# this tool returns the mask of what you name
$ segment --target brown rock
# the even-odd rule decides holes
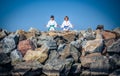
[[[103,49],[103,41],[101,33],[100,35],[100,30],[98,30],[96,31],[97,35],[96,33],[96,39],[94,40],[90,40],[86,42],[85,46],[83,46],[82,55],[83,57],[87,52],[90,53],[97,52],[101,52]]]
[[[22,54],[24,56],[26,52],[30,49],[35,49],[35,47],[31,41],[29,40],[22,40],[24,41],[20,41],[18,45],[18,49]]]
[[[23,60],[28,61],[38,61],[42,63],[48,58],[48,48],[44,45],[40,48],[38,48],[34,50],[28,50],[25,55],[23,59]]]
[[[49,30],[48,35],[54,37],[58,35],[58,33],[54,31],[50,31]]]
[[[80,57],[80,59],[82,66],[86,67],[90,67],[88,66],[87,65],[89,64],[96,61],[97,60],[93,57],[98,57],[102,55],[99,53],[91,53],[93,54],[89,54],[85,56]]]
[[[105,40],[105,44],[107,48],[108,47],[112,45],[113,42],[114,44],[115,40],[116,39],[112,39],[108,40]]]
[[[23,59],[23,60],[28,61],[38,61],[42,63],[47,59],[48,55],[45,53],[41,51],[28,50],[25,55]]]
[[[26,38],[28,39],[32,37],[35,37],[35,33],[33,32],[29,32],[25,33]]]
[[[106,31],[108,30],[102,32],[102,34],[104,39],[115,39],[116,38],[116,34],[114,32],[110,31]]]
[[[67,38],[68,42],[74,41],[74,40],[76,33],[77,32],[71,31],[65,31],[61,33],[61,37],[62,35],[66,40]]]
[[[70,56],[70,46],[68,45],[67,44],[63,50],[59,52],[60,55],[60,59],[66,59],[66,57]]]

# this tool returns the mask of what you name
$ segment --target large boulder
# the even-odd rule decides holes
[[[100,30],[96,30],[97,35],[96,33],[96,39],[94,40],[90,40],[86,42],[82,48],[83,48],[82,52],[82,56],[86,55],[88,53],[98,52],[102,52],[103,48],[103,41],[102,36],[100,32]]]
[[[109,75],[109,72],[111,68],[111,65],[109,63],[109,59],[107,57],[101,56],[100,58],[96,59],[96,61],[90,64],[90,67],[91,75],[98,76],[102,76]]]
[[[12,69],[13,68],[11,64],[11,60],[9,56],[5,53],[0,53],[0,76],[4,76],[2,75],[6,76],[11,74],[10,73]]]
[[[65,38],[68,42],[74,41],[76,33],[75,31],[64,31],[58,36],[61,36]]]
[[[40,35],[42,36],[37,37],[37,45],[38,47],[42,45],[48,41],[53,40],[53,38],[49,36],[44,35]]]
[[[19,36],[14,34],[10,34],[10,35],[4,38],[2,42],[3,42],[2,45],[3,43],[2,48],[4,53],[9,53],[13,50],[16,49],[17,46],[15,45],[17,45],[19,40]]]
[[[116,34],[115,33],[111,31],[105,30],[106,31],[102,31],[103,38],[106,39],[115,39],[116,38]]]
[[[61,45],[61,48],[60,48],[60,45],[58,49],[59,49],[58,52],[60,56],[59,57],[60,59],[65,59],[68,58],[70,56],[70,46],[68,45],[63,44],[63,46]],[[59,48],[60,48],[60,49]]]
[[[71,66],[73,62],[73,59],[70,58],[65,60],[66,59],[59,59],[59,54],[56,50],[52,50],[51,52],[50,50],[50,54],[48,59],[45,63],[44,67],[43,68],[43,73],[44,73],[49,76],[67,76],[70,70]]]
[[[41,63],[45,62],[46,58],[47,60],[48,54],[44,53],[45,52],[41,50],[41,51],[28,50],[25,55],[23,59],[24,60],[28,62],[29,61],[39,61]]]
[[[113,66],[112,68],[111,65],[109,62],[109,58],[108,58],[105,56],[103,56],[98,54],[94,54],[92,55],[91,53],[91,55],[85,58],[81,58],[81,63],[83,67],[84,71],[82,71],[82,76],[85,76],[83,75],[88,76],[108,76],[110,71],[113,70]]]
[[[120,54],[120,39],[118,40],[112,44],[112,45],[107,48],[107,52],[110,53],[116,53]]]
[[[73,58],[74,58],[75,62],[79,62],[79,57],[81,56],[81,52],[82,48],[80,41],[72,41],[70,45],[70,53]]]
[[[70,59],[63,60],[55,58],[51,60],[49,61],[51,62],[46,63],[43,67],[43,73],[44,73],[49,76],[68,76],[69,72],[70,72],[71,66],[73,62],[73,59],[69,58]]]
[[[21,52],[16,49],[11,52],[10,57],[13,63],[16,62],[22,61],[22,56]]]
[[[119,69],[120,67],[120,56],[117,54],[112,55],[114,56],[110,56],[110,60],[109,61],[110,63],[113,67],[113,69]]]
[[[42,69],[43,65],[39,62],[35,61],[33,62],[20,62],[16,64],[14,64],[14,69],[12,71],[12,76],[36,76],[41,75],[42,71]]]
[[[91,53],[93,54],[89,54],[85,56],[81,56],[80,58],[81,64],[84,68],[90,68],[90,64],[96,61],[97,58],[98,60],[101,56],[101,54],[99,53]]]
[[[28,40],[22,40],[24,41],[20,41],[18,45],[18,48],[17,49],[21,52],[23,56],[26,54],[27,50],[31,50],[30,49],[34,50],[35,48],[35,46],[32,41]]]

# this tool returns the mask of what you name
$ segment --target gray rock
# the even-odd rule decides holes
[[[109,70],[111,65],[110,66],[109,61],[106,57],[102,57],[96,60],[96,61],[90,64],[90,67],[91,75],[98,76],[102,75],[103,76],[108,75],[109,74]]]
[[[118,28],[113,29],[113,31],[120,34],[120,27],[116,27]]]
[[[69,76],[76,76],[80,75],[81,71],[82,73],[81,64],[80,63],[77,63],[73,64],[70,71]]]
[[[17,62],[22,61],[22,56],[21,52],[20,52],[16,49],[12,51],[10,55],[10,57],[12,60],[12,62]]]
[[[117,54],[113,54],[115,55],[108,57],[110,58],[109,61],[111,65],[111,67],[114,67],[112,68],[113,70],[116,69],[120,67],[120,56]]]
[[[38,37],[37,38],[37,46],[41,46],[42,45],[48,41],[53,40],[53,38],[49,36],[46,36],[42,35]]]
[[[43,68],[43,73],[47,74],[45,75],[54,76],[67,76],[70,70],[71,66],[73,62],[73,59],[70,58],[65,60],[59,59],[58,60],[59,55],[55,50],[53,51],[51,51],[49,57],[49,58],[46,62]]]
[[[120,76],[120,69],[118,69],[113,72],[114,73],[109,74],[109,76]]]
[[[59,52],[63,50],[64,49],[66,45],[64,44],[59,44],[57,51]]]
[[[57,50],[57,45],[55,41],[54,40],[50,40],[48,41],[45,43],[43,43],[49,47],[49,50]]]
[[[9,75],[9,73],[12,69],[13,68],[11,64],[11,60],[9,56],[5,53],[0,53],[0,74],[1,76],[5,75]]]
[[[30,39],[33,43],[36,48],[40,46],[37,46],[37,38],[35,37],[31,37]]]
[[[95,35],[93,34],[93,30],[91,28],[87,28],[89,29],[85,32],[84,37],[88,40],[94,40],[95,39]]]
[[[4,38],[3,40],[3,44],[2,48],[4,53],[9,53],[16,48],[17,43],[18,45],[19,37],[17,35],[11,34],[10,35]]]
[[[77,41],[72,41],[70,45],[70,52],[75,61],[75,62],[79,62],[79,58],[81,55],[80,50],[81,52],[82,48],[81,44]]]
[[[19,62],[20,63],[14,64],[14,68],[12,72],[12,75],[15,76],[17,75],[17,76],[21,76],[22,75],[22,76],[28,76],[28,75],[30,76],[33,75],[34,76],[35,74],[40,75],[42,70],[41,68],[44,66],[42,64],[36,61],[33,62]],[[30,75],[30,74],[32,74]],[[34,75],[33,75],[34,74]]]
[[[62,36],[55,36],[53,39],[56,41],[57,45],[63,44],[68,42],[68,40],[67,40]]]
[[[119,53],[120,55],[120,39],[118,40],[112,44],[112,45],[107,48],[107,52],[110,53]]]

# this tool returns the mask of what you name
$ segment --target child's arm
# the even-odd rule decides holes
[[[48,25],[47,23],[46,27],[50,27],[50,21],[48,21]]]
[[[57,25],[56,21],[54,21],[55,27],[57,27]]]
[[[64,27],[65,22],[63,22],[61,26],[61,28],[65,28]]]
[[[73,26],[70,22],[69,20],[69,27],[72,28],[73,28]]]

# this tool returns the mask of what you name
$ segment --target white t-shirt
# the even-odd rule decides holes
[[[71,25],[70,21],[63,21],[62,26],[61,24],[61,28],[63,28],[63,30],[70,30],[68,29],[73,28],[72,23]]]

